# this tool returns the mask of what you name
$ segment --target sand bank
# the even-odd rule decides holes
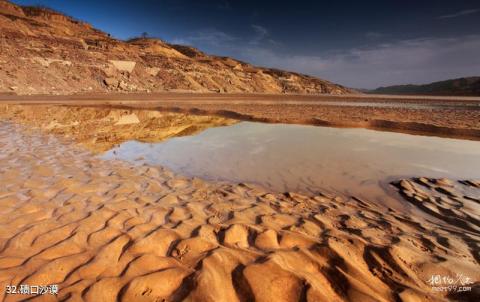
[[[6,301],[17,301],[29,296],[5,295],[3,289],[8,285],[59,285],[59,294],[38,296],[30,301],[242,301],[441,301],[457,298],[462,301],[474,301],[479,294],[480,267],[479,260],[480,226],[478,209],[480,190],[478,181],[456,181],[425,179],[399,180],[393,183],[415,211],[426,215],[405,214],[353,196],[333,196],[326,193],[310,196],[293,193],[269,192],[261,187],[245,184],[212,183],[197,179],[187,179],[159,167],[136,166],[116,161],[105,161],[95,158],[91,152],[65,139],[10,122],[0,121],[0,289],[0,297]],[[440,291],[441,284],[431,284],[432,276],[455,277],[460,273],[469,291]]]
[[[447,97],[358,95],[342,96],[320,95],[309,96],[301,95],[236,94],[171,93],[135,94],[95,94],[60,96],[0,96],[1,103],[20,104],[61,104],[77,106],[114,106],[128,108],[147,108],[170,112],[176,112],[201,115],[213,115],[242,120],[275,123],[289,123],[341,127],[355,127],[445,137],[465,138],[476,140],[480,140],[480,97]],[[367,106],[361,106],[364,102],[372,103]],[[353,104],[345,105],[345,101]],[[385,105],[395,105],[390,107]]]

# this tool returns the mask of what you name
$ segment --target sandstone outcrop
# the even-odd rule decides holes
[[[47,8],[19,6],[4,0],[0,0],[0,93],[33,94],[66,94],[120,91],[125,92],[152,92],[169,91],[271,93],[326,94],[339,94],[354,93],[350,89],[313,77],[296,73],[258,67],[230,58],[208,55],[192,47],[179,45],[172,45],[158,39],[138,38],[126,41],[118,40],[86,23]],[[19,87],[13,90],[9,87]]]

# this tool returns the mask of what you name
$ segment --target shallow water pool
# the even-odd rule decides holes
[[[198,135],[173,138],[161,143],[143,143],[135,141],[125,142],[118,147],[107,152],[102,157],[108,159],[112,158],[165,166],[180,174],[214,180],[256,183],[277,191],[296,191],[313,193],[320,190],[354,195],[374,199],[381,199],[385,197],[385,190],[391,180],[407,177],[447,177],[455,179],[465,179],[480,178],[480,142],[466,140],[432,137],[370,130],[321,127],[298,125],[272,124],[241,122],[232,126],[207,129]]]

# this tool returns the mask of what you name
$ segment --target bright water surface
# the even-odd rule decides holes
[[[320,189],[332,192],[340,192],[378,200],[383,198],[389,181],[405,177],[447,177],[455,179],[480,179],[480,142],[474,141],[423,136],[361,129],[350,129],[294,125],[241,122],[236,125],[209,129],[195,136],[179,137],[155,144],[132,141],[126,142],[102,155],[106,159],[116,158],[130,161],[145,162],[151,165],[162,165],[182,175],[200,177],[205,179],[256,183],[278,191],[316,192]]]

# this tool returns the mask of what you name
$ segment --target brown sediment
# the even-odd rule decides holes
[[[100,160],[84,149],[51,135],[6,121],[0,121],[0,274],[0,286],[25,284],[36,285],[59,284],[59,297],[44,295],[33,301],[182,301],[444,301],[451,298],[467,301],[478,294],[480,227],[478,205],[480,198],[480,183],[474,180],[451,181],[420,178],[392,183],[415,209],[425,212],[425,217],[402,212],[369,201],[347,196],[335,196],[325,193],[309,196],[292,192],[279,194],[254,185],[218,183],[184,178],[162,168],[146,166],[132,166],[124,162]],[[432,275],[454,276],[458,274],[470,278],[472,290],[463,292],[441,292],[433,290],[428,281]],[[17,301],[29,296],[7,295],[0,290],[0,300]]]
[[[212,109],[220,106],[208,106],[210,109],[200,109],[196,107],[190,108],[186,106],[182,107],[155,107],[160,111],[193,114],[213,115],[247,121],[274,123],[298,124],[345,128],[362,128],[375,130],[399,132],[408,134],[427,135],[442,137],[459,138],[475,140],[480,140],[480,125],[472,118],[471,122],[460,126],[461,122],[440,122],[436,119],[445,114],[442,118],[463,119],[462,115],[480,115],[468,110],[464,112],[449,112],[441,109],[436,112],[422,112],[422,110],[409,109],[359,108],[354,106],[348,107],[335,107],[323,108],[319,105],[298,107],[286,105],[282,106],[273,105],[272,108],[254,108],[258,106],[246,105],[242,107],[237,105],[227,109]],[[199,105],[200,108],[207,107],[206,105]],[[415,121],[420,120],[424,122]]]
[[[108,94],[65,96],[11,96],[2,98],[2,103],[19,104],[58,104],[78,106],[102,106],[135,109],[154,109],[159,111],[203,115],[213,115],[242,120],[275,123],[289,123],[339,127],[357,127],[388,131],[478,140],[480,139],[480,98],[407,97],[403,99],[393,96],[305,96],[299,95],[215,94],[160,93],[154,94],[112,95]],[[369,102],[369,106],[362,106],[361,102]],[[350,102],[347,106],[341,102]]]

